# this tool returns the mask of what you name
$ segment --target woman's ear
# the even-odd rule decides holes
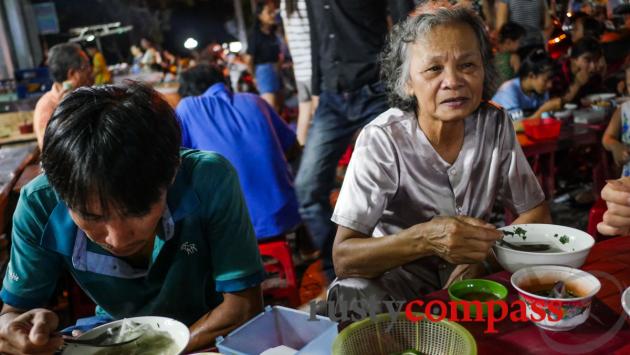
[[[405,83],[405,87],[404,91],[407,96],[412,97],[414,96],[414,92],[412,87],[409,81],[407,81],[406,85]]]

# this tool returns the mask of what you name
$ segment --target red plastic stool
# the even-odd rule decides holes
[[[338,163],[339,166],[348,166],[349,163],[351,159],[353,153],[354,147],[353,145],[349,145],[344,153],[340,159]]]
[[[606,202],[600,197],[594,204],[590,210],[589,215],[589,219],[587,229],[587,233],[594,237],[596,241],[600,241],[604,236],[598,233],[597,228],[597,224],[603,221],[603,214],[606,212],[607,208]]]
[[[265,283],[263,283],[263,293],[270,296],[275,299],[287,299],[291,307],[298,307],[300,303],[294,265],[292,258],[292,254],[286,239],[282,237],[259,241],[259,249],[261,256],[269,256],[278,262],[264,262],[265,271],[269,274],[277,274],[282,282],[275,284],[269,284],[269,287],[265,287]]]

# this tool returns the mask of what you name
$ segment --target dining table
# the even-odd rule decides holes
[[[589,317],[586,322],[571,330],[558,332],[543,330],[530,321],[524,322],[515,322],[507,318],[495,323],[496,333],[487,333],[487,322],[458,322],[472,334],[476,341],[479,354],[502,354],[527,355],[586,354],[599,355],[612,354],[617,355],[630,354],[630,322],[621,305],[621,296],[624,290],[630,286],[630,237],[616,237],[595,243],[581,269],[594,275],[601,283],[601,288],[593,299]],[[510,283],[511,274],[505,270],[485,277],[503,284],[508,289],[509,293],[506,301],[508,305],[518,299],[517,293]],[[439,300],[447,302],[449,298],[447,290],[441,290],[425,296],[424,301]]]
[[[586,124],[567,122],[563,122],[559,136],[555,138],[542,140],[536,140],[529,137],[523,132],[518,132],[517,137],[524,154],[530,161],[531,166],[539,181],[548,199],[553,198],[555,193],[556,167],[556,154],[561,151],[566,151],[572,148],[579,148],[592,147],[592,163],[591,176],[593,184],[592,189],[594,195],[598,196],[605,183],[606,179],[610,178],[610,162],[607,151],[602,147],[601,138],[607,126],[607,119],[602,122],[595,124]]]

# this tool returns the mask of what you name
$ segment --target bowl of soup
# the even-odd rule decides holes
[[[480,311],[485,320],[488,313],[488,301],[494,301],[505,300],[508,294],[507,288],[498,282],[484,279],[465,279],[453,283],[448,289],[449,296],[450,300],[457,302],[457,309],[465,315],[469,312],[471,318],[476,318]],[[501,307],[496,303],[493,307],[492,312],[496,312]]]
[[[93,347],[76,344],[68,344],[63,351],[62,355],[129,355],[142,354],[165,355],[176,355],[181,354],[188,344],[190,334],[187,326],[180,322],[171,318],[150,316],[144,316],[119,320],[102,325],[82,334],[78,339],[90,339],[96,337],[111,328],[116,328],[120,327],[119,339],[124,340],[125,336],[134,337],[136,334],[141,333],[141,337],[134,341],[124,345],[108,347]]]
[[[612,93],[598,93],[596,94],[592,94],[585,97],[584,99],[591,104],[595,104],[604,102],[608,102],[616,97],[616,94]]]
[[[552,331],[568,331],[585,322],[589,317],[592,299],[602,287],[600,281],[590,273],[574,268],[552,265],[540,265],[521,269],[512,275],[511,284],[517,290],[519,299],[525,304],[527,318],[540,328]],[[563,290],[560,295],[557,290],[561,282]]]
[[[537,252],[516,250],[498,242],[493,246],[493,250],[500,265],[505,269],[513,273],[524,267],[539,265],[560,265],[578,268],[582,266],[595,242],[594,238],[587,233],[570,227],[548,224],[520,224],[503,227],[499,229],[508,233],[503,239],[513,245],[522,246],[534,244],[546,244],[550,246],[548,250]]]

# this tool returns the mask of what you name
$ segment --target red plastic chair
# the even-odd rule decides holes
[[[264,265],[265,270],[268,274],[277,275],[280,279],[274,278],[274,280],[279,280],[279,282],[273,283],[267,282],[263,283],[263,293],[275,299],[287,299],[290,307],[298,307],[300,304],[297,281],[291,250],[284,236],[282,237],[265,240],[259,240],[259,249],[261,256],[267,256],[276,260],[272,262],[265,262]]]

